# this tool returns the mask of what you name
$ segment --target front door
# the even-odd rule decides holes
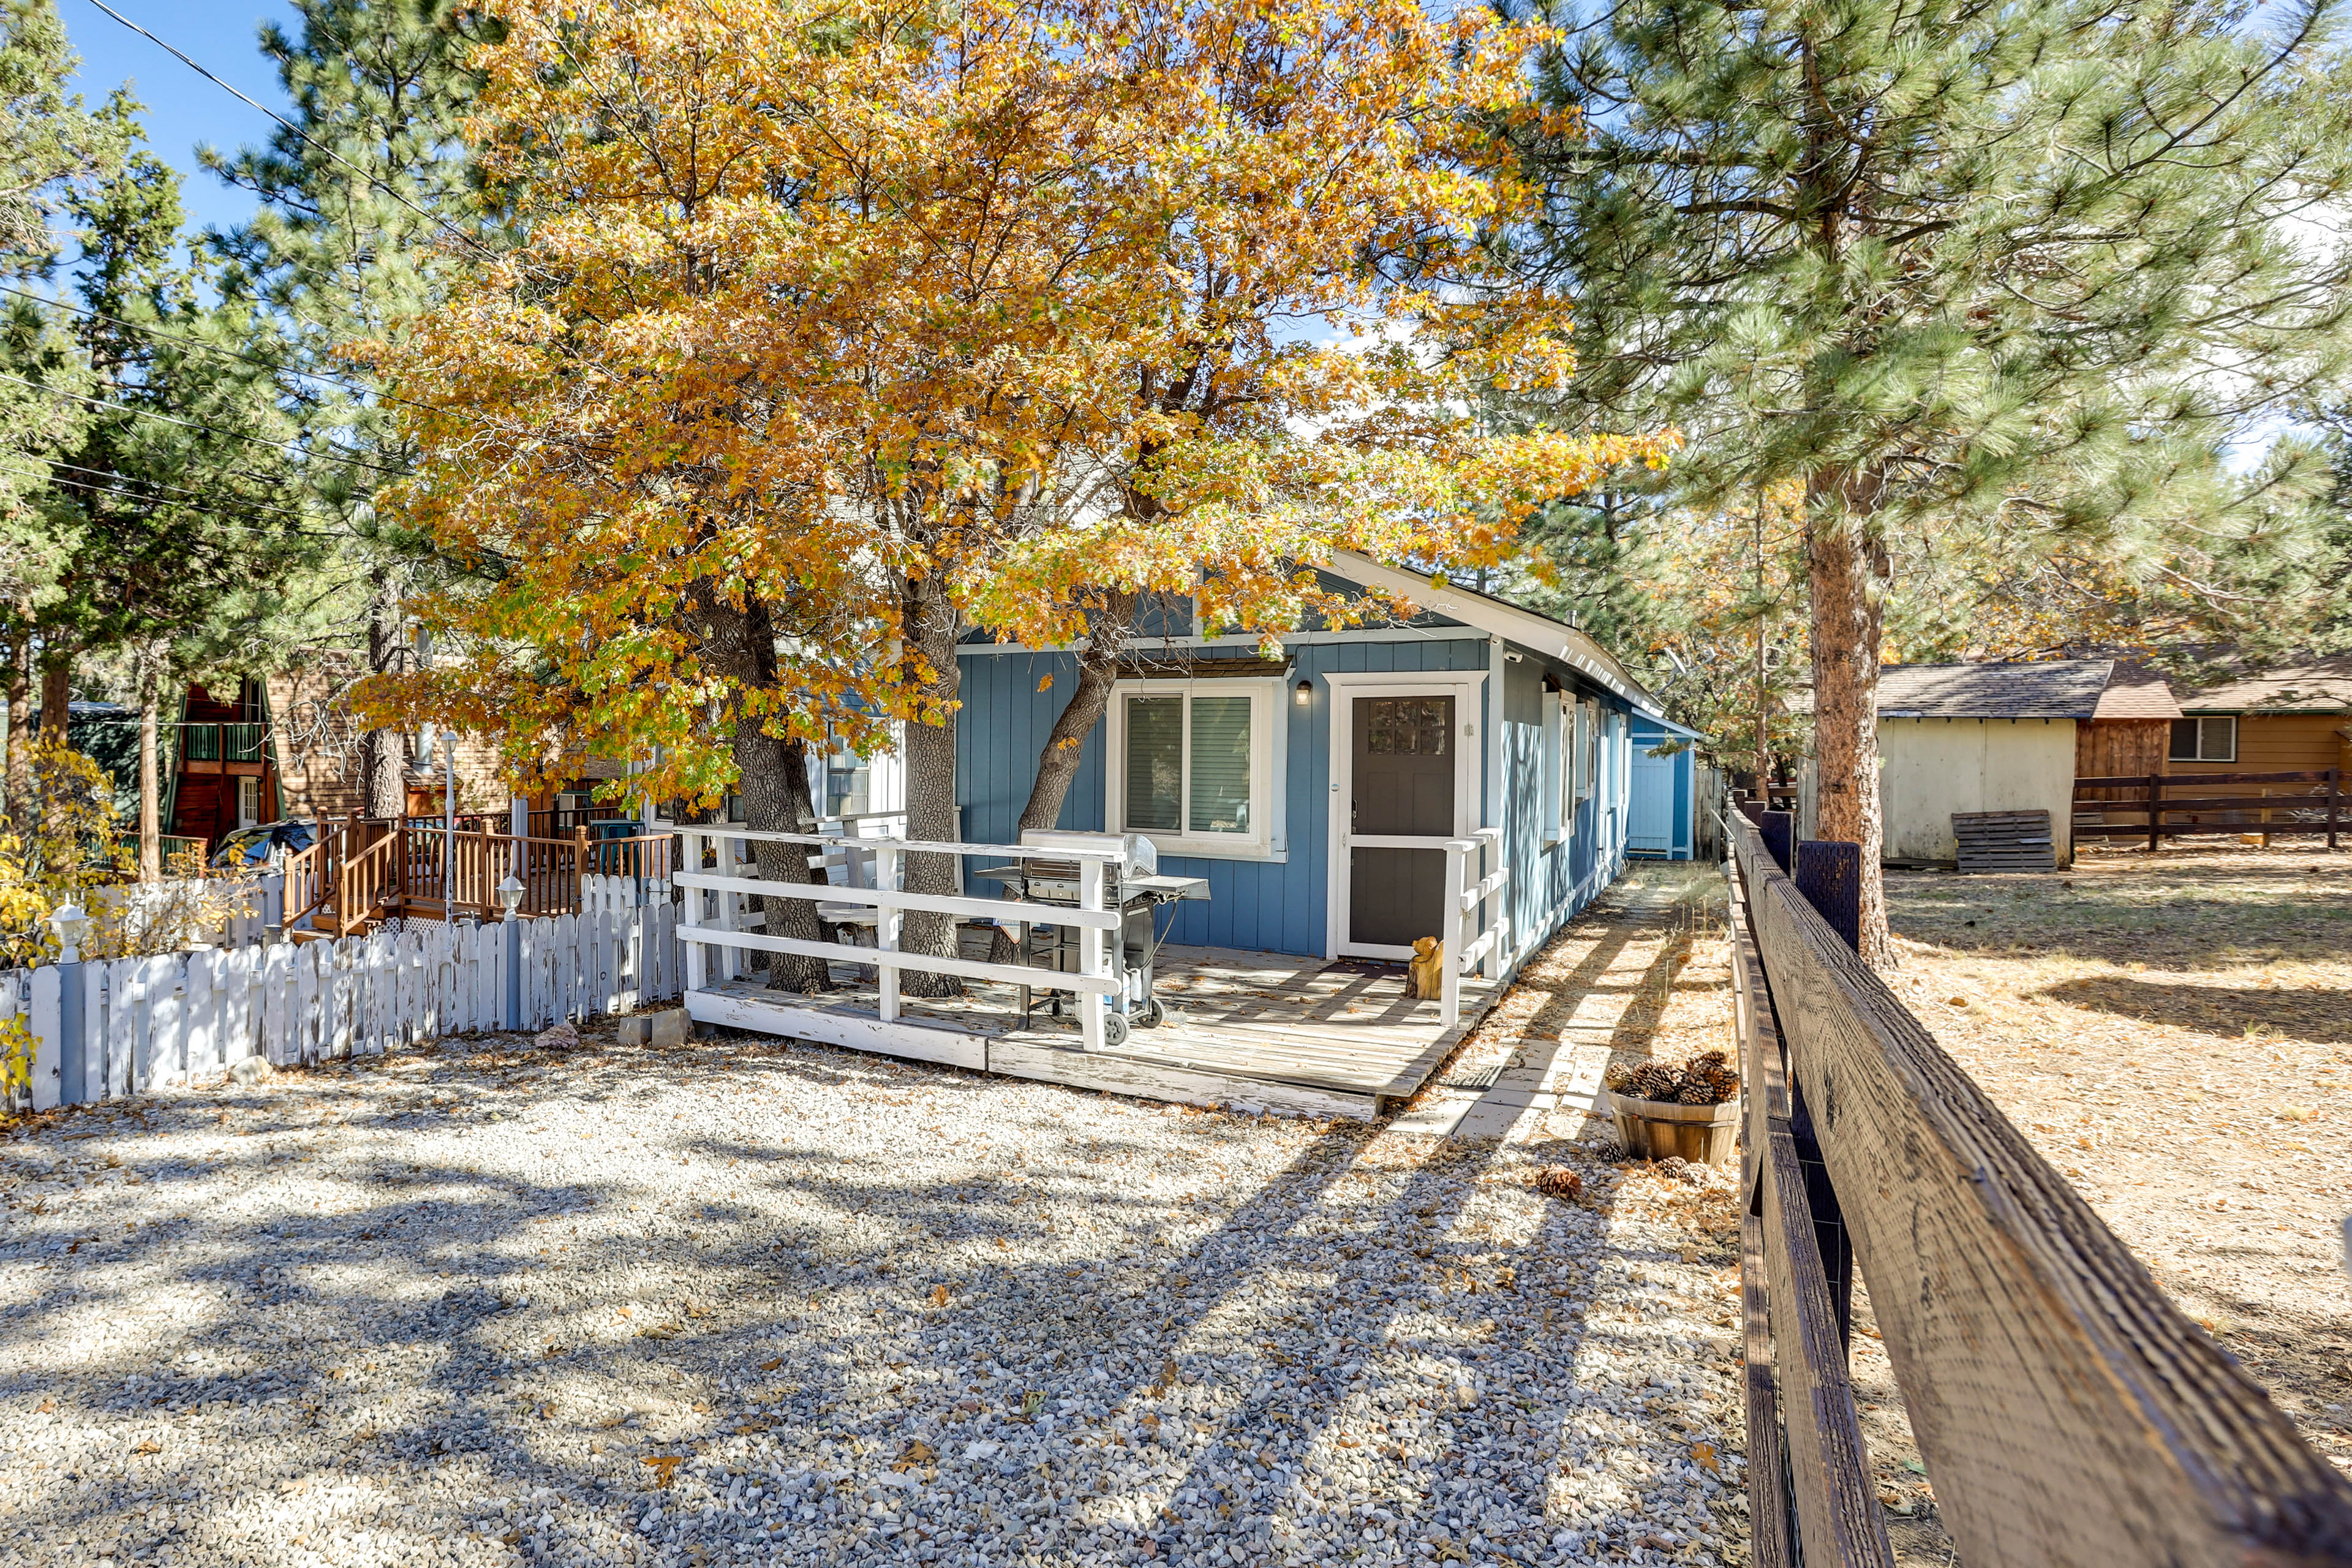
[[[1349,944],[1407,950],[1418,937],[1443,937],[1446,855],[1443,848],[1362,843],[1363,839],[1410,837],[1444,840],[1455,833],[1454,698],[1450,695],[1360,696],[1353,702],[1352,730],[1349,923]]]

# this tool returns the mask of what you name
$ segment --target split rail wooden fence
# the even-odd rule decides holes
[[[504,1026],[508,963],[505,926],[428,921],[334,940],[45,966],[0,974],[0,1017],[25,1013],[35,1040],[32,1090],[35,1110],[138,1095],[220,1071],[251,1057],[285,1066],[380,1054],[399,1045]],[[625,1012],[679,996],[683,967],[674,902],[667,884],[656,884],[646,903],[635,879],[591,879],[578,913],[519,921],[520,1027],[536,1030],[562,1020]]]
[[[1850,845],[1792,844],[1789,813],[1727,817],[1734,866],[1734,980],[1745,1085],[1743,1266],[1753,1561],[1761,1568],[1892,1565],[1893,1554],[1871,1477],[1847,1368],[1849,1268],[1859,1267],[1942,1512],[1967,1568],[2124,1568],[2200,1564],[2273,1568],[2352,1564],[2352,1488],[2225,1354],[2172,1305],[2142,1266],[1854,952],[1858,852]]]
[[[2181,773],[2076,778],[2074,795],[2074,837],[2146,837],[2151,850],[2166,837],[2209,835],[2325,835],[2328,848],[2336,848],[2339,834],[2352,833],[2352,796],[2347,796],[2342,769],[2297,772]]]

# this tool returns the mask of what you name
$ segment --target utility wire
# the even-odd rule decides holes
[[[304,143],[388,195],[406,208],[488,256],[494,255],[490,248],[439,216],[426,210],[376,176],[352,163],[310,136],[290,120],[246,95],[184,53],[106,4],[104,0],[89,0],[90,4],[118,23],[149,39],[194,71],[250,107],[268,116]]]
[[[0,294],[12,295],[43,306],[140,331],[153,340],[168,342],[217,354],[271,373],[321,381],[344,390],[436,414],[510,438],[525,439],[515,433],[447,408],[407,399],[360,382],[317,372],[282,366],[235,350],[44,296],[0,283]],[[604,449],[573,437],[541,436],[537,438],[593,452]]]
[[[131,500],[147,499],[207,517],[232,531],[275,537],[289,533],[311,539],[331,540],[343,537],[338,534],[300,529],[267,529],[234,522],[219,512],[163,498],[142,498],[132,496]],[[74,489],[120,496],[124,493],[117,488],[62,478],[53,474],[0,465],[0,473],[14,474]]]
[[[50,458],[37,458],[55,468],[63,468],[94,477],[100,481],[119,480],[122,482],[89,486],[94,489],[103,489],[132,500],[142,500],[173,506],[184,504],[163,497],[141,494],[126,487],[135,485],[150,489],[175,490],[189,495],[203,496],[205,492],[193,488],[157,480],[128,479],[107,471]],[[306,513],[257,502],[249,510],[270,512],[301,521],[309,521]],[[259,478],[246,472],[244,477]],[[70,484],[76,481],[59,480]]]
[[[49,395],[67,398],[105,412],[128,413],[270,448],[288,450],[316,456],[294,441],[278,441],[184,419],[157,411],[129,405],[112,404],[1,372],[0,379]],[[333,459],[398,479],[412,477],[407,470],[392,468],[352,455],[328,442],[325,448]]]

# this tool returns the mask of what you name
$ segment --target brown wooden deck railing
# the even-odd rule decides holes
[[[2352,831],[2352,799],[2347,799],[2342,769],[2297,772],[2185,773],[2076,778],[2074,792],[2075,837],[2146,837],[2151,849],[2165,837],[2261,833],[2267,837],[2281,835],[2325,835],[2328,848],[2336,848],[2339,832]]]
[[[502,917],[496,890],[511,872],[525,889],[519,913],[535,917],[575,913],[583,908],[583,879],[593,875],[666,880],[673,868],[670,834],[591,840],[583,829],[566,838],[521,840],[463,826],[448,834],[439,819],[347,819],[322,824],[313,847],[290,856],[286,864],[286,922],[341,935],[366,921],[393,913],[435,919],[469,915],[490,921]]]
[[[1844,1248],[1861,1270],[1943,1516],[1969,1568],[2143,1568],[2149,1563],[2352,1565],[2352,1488],[2231,1361],[2172,1304],[2140,1263],[1874,973],[1805,890],[1807,846],[1796,846],[1793,879],[1746,816],[1732,815],[1734,974],[1747,1099],[1743,1241],[1751,1512],[1759,1568],[1892,1563],[1850,1388],[1837,1298]],[[1762,813],[1772,838],[1787,844],[1787,814]]]

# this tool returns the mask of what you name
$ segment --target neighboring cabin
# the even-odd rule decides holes
[[[1328,574],[1344,584],[1406,596],[1422,609],[1409,623],[1286,636],[1278,658],[1263,658],[1255,637],[1196,637],[1186,601],[1170,604],[1086,745],[1059,827],[1140,833],[1154,841],[1163,871],[1207,879],[1211,898],[1177,906],[1171,941],[1190,945],[1396,960],[1441,928],[1446,842],[1498,827],[1513,961],[1531,951],[1618,875],[1627,856],[1634,722],[1667,732],[1651,695],[1585,632],[1496,599],[1344,555]],[[962,647],[958,770],[961,830],[966,842],[1013,843],[1046,735],[1076,682],[1071,652],[973,641]]]
[[[2165,768],[2169,773],[2352,770],[2352,657],[2337,657],[2255,672],[2179,696],[2181,718],[2172,725]]]
[[[2056,859],[2064,865],[2072,857],[2071,826],[2078,748],[2095,728],[2116,664],[2107,658],[2038,662],[1889,666],[1879,671],[1878,702],[1884,858],[1895,862],[1953,862],[1958,852],[1950,817],[1956,813],[2043,809],[2050,813]],[[2144,716],[2117,714],[2111,722],[2145,725]]]

